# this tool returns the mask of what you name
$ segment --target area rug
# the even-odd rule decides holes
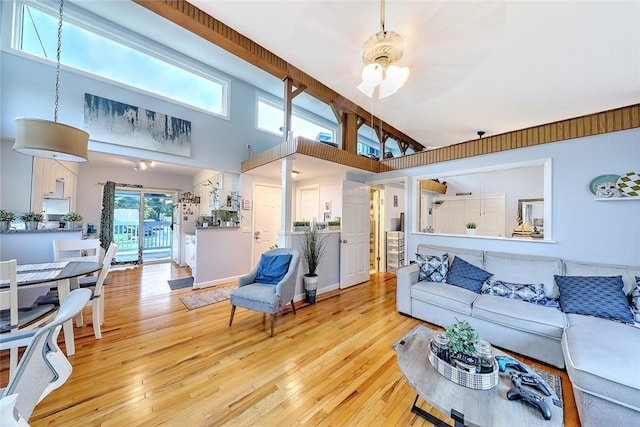
[[[171,280],[168,280],[168,284],[172,291],[173,290],[185,288],[192,287],[194,281],[194,277],[189,277],[185,278]]]
[[[237,286],[228,286],[213,289],[208,291],[200,292],[194,292],[193,294],[180,298],[181,302],[190,310],[223,301],[229,299],[231,291],[237,288]]]

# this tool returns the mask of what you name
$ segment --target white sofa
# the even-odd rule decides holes
[[[419,268],[416,263],[397,269],[397,308],[399,312],[443,327],[457,320],[468,320],[482,337],[498,346],[567,370],[572,383],[582,426],[602,426],[613,422],[622,425],[632,425],[640,419],[640,369],[638,365],[640,350],[640,328],[586,315],[564,313],[559,309],[503,297],[476,293],[466,289],[448,284],[418,281]],[[600,265],[570,261],[552,257],[530,256],[420,244],[417,249],[417,254],[438,256],[449,253],[449,265],[458,257],[493,274],[492,279],[515,283],[543,283],[546,296],[554,298],[559,294],[553,275],[582,276],[623,276],[624,290],[627,294],[635,287],[635,277],[640,275],[640,266],[634,267]]]

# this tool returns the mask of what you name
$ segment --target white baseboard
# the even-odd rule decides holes
[[[194,283],[193,288],[196,289],[201,289],[215,286],[223,283],[234,282],[237,284],[238,279],[240,275],[236,276],[233,276],[206,282]]]

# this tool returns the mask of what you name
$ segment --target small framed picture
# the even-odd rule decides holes
[[[194,199],[194,203],[199,204],[200,202],[200,198],[199,196],[195,196]]]

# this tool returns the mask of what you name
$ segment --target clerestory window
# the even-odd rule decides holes
[[[303,117],[295,111],[292,115],[292,128],[293,136],[299,136],[321,142],[334,144],[335,138],[335,130],[328,127],[307,117]],[[256,125],[258,129],[269,132],[274,134],[283,135],[284,113],[283,107],[263,98],[258,96],[257,101],[257,121]]]
[[[62,39],[61,64],[80,70],[148,92],[208,112],[227,117],[229,81],[206,70],[192,67],[155,56],[149,49],[142,49],[115,37],[109,37],[105,31],[78,24],[82,17],[72,16],[69,11],[65,10]],[[26,2],[18,3],[13,24],[14,30],[12,44],[14,49],[52,61],[56,60],[58,18],[57,10],[48,10]],[[117,34],[118,30],[114,29],[111,34]]]

